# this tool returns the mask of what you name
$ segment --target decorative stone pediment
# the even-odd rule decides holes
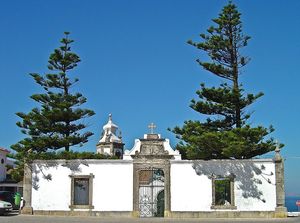
[[[127,149],[125,152],[123,159],[127,160],[134,159],[171,159],[180,160],[181,156],[177,150],[173,150],[170,145],[168,139],[162,139],[159,134],[155,134],[151,133],[152,134],[146,134],[143,139],[137,139],[136,138],[134,147],[129,151]]]
[[[168,154],[168,151],[165,151],[163,147],[163,145],[161,145],[153,143],[148,143],[150,144],[142,144],[140,149],[140,153],[138,154],[145,155],[164,155]]]

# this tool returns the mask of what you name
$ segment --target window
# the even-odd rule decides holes
[[[212,180],[212,207],[210,208],[217,209],[236,209],[236,207],[234,204],[234,181],[233,177],[213,177]]]
[[[73,209],[93,209],[92,202],[92,197],[93,181],[94,175],[90,174],[91,175],[79,175],[73,176],[75,175],[70,175],[71,179],[71,203],[70,208]]]

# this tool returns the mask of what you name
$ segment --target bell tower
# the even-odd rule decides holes
[[[101,138],[97,144],[96,147],[97,153],[107,155],[116,156],[120,159],[122,159],[124,150],[124,144],[122,141],[121,131],[120,131],[118,126],[112,122],[112,116],[110,113],[109,116],[108,123],[103,126],[103,130]]]

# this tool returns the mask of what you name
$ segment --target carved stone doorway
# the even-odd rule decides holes
[[[170,213],[170,159],[174,159],[174,155],[170,155],[168,150],[165,149],[165,145],[169,144],[165,139],[161,139],[159,135],[155,134],[147,134],[144,139],[139,139],[140,146],[131,156],[133,159],[133,216],[142,217],[168,217]]]

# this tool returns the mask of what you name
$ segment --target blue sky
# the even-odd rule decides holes
[[[197,97],[195,93],[202,81],[210,85],[220,84],[220,80],[202,69],[194,61],[204,55],[186,43],[188,39],[199,40],[198,34],[203,32],[212,24],[211,19],[216,17],[227,1],[219,0],[190,0],[186,1],[176,0],[113,0],[101,1],[93,0],[85,1],[75,0],[69,1],[63,0],[46,1],[36,0],[20,1],[10,0],[1,3],[0,12],[1,37],[0,46],[1,101],[0,118],[1,128],[0,133],[0,146],[6,148],[22,139],[22,135],[15,124],[18,119],[15,113],[20,111],[27,112],[36,105],[30,100],[29,96],[41,90],[27,73],[31,72],[46,73],[49,54],[58,46],[64,31],[70,31],[74,40],[73,49],[83,60],[70,76],[77,77],[81,80],[73,90],[81,92],[89,99],[85,106],[95,111],[96,115],[85,121],[89,130],[95,133],[82,149],[93,151],[101,133],[102,126],[106,123],[109,113],[113,113],[113,121],[121,127],[126,148],[131,148],[135,138],[140,138],[148,131],[147,126],[151,121],[157,125],[156,132],[161,133],[163,137],[170,138],[172,146],[176,144],[175,136],[166,128],[182,124],[184,120],[202,118],[189,107],[190,100]],[[244,32],[252,37],[244,53],[251,58],[251,62],[245,67],[241,79],[247,92],[264,92],[265,96],[248,109],[253,112],[251,121],[252,125],[274,126],[276,131],[271,135],[286,145],[281,153],[286,159],[286,192],[299,194],[300,182],[299,172],[300,164],[299,138],[300,126],[299,116],[300,104],[299,94],[300,73],[298,68],[300,59],[300,1],[296,0],[283,1],[277,0],[252,0],[250,1],[234,1],[242,13],[242,20],[244,24]],[[270,158],[274,154],[264,156]]]

